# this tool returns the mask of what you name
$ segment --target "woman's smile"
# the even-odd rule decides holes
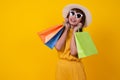
[[[70,18],[71,22],[76,22],[76,20],[75,19],[71,19]]]

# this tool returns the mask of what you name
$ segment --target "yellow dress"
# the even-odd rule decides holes
[[[70,44],[71,40],[70,40],[72,36],[72,32],[73,32],[71,28],[67,36],[66,44],[62,49],[61,51],[58,51],[59,58],[57,66],[56,75],[56,80],[86,80],[86,76],[83,64],[82,65],[81,59],[79,59],[75,57],[70,54]]]

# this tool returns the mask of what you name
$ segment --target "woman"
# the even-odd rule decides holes
[[[91,21],[91,16],[89,11],[84,7],[80,5],[76,4],[69,4],[71,5],[67,5],[63,10],[63,16],[65,19],[65,25],[64,23],[65,28],[63,33],[58,41],[55,46],[56,50],[57,50],[59,55],[59,59],[57,67],[56,76],[56,80],[86,80],[86,75],[84,69],[84,67],[81,61],[81,59],[79,59],[77,54],[77,50],[76,46],[74,33],[79,30],[80,31],[82,32],[82,29],[87,26],[88,26],[88,25]]]

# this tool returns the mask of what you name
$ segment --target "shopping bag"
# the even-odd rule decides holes
[[[40,32],[38,32],[39,37],[40,37],[44,44],[45,43],[46,43],[54,36],[62,29],[63,25],[56,25],[58,26],[54,26],[50,28]]]
[[[97,50],[94,44],[94,43],[91,38],[88,32],[75,32],[75,37],[76,45],[78,53],[78,58],[82,58],[96,54],[97,54]]]
[[[49,48],[53,49],[53,48],[58,40],[62,34],[64,29],[64,26],[57,34],[46,43],[45,43]]]

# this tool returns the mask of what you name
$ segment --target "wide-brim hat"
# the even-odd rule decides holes
[[[77,8],[81,10],[85,13],[86,18],[84,27],[86,27],[91,23],[92,19],[90,11],[85,7],[81,5],[77,4],[70,4],[66,6],[63,8],[63,10],[62,14],[64,18],[66,18],[70,10],[74,8]]]

